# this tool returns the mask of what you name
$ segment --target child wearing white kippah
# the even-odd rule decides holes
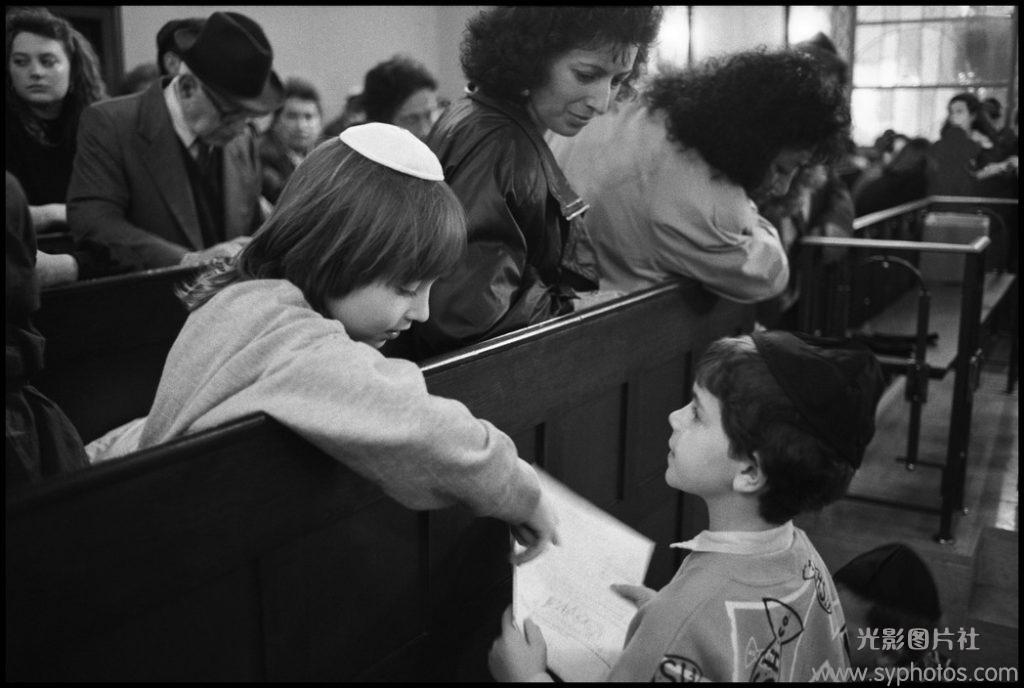
[[[487,421],[475,418],[462,403],[428,394],[420,368],[408,361],[384,358],[377,349],[415,321],[427,320],[430,285],[460,259],[465,247],[465,220],[461,205],[445,183],[437,157],[411,133],[388,124],[374,123],[354,127],[317,147],[292,174],[272,214],[243,251],[230,262],[208,270],[181,293],[191,313],[168,356],[153,406],[142,430],[140,448],[209,428],[253,412],[265,412],[413,509],[430,509],[463,502],[477,513],[507,520],[526,549],[519,561],[535,557],[556,534],[533,467],[519,457],[511,440]]]

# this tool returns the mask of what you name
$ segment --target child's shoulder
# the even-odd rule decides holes
[[[255,315],[278,310],[282,308],[301,307],[312,310],[298,286],[287,280],[281,279],[253,279],[236,282],[221,288],[205,305],[198,309],[196,313],[219,311],[235,312],[239,315]]]
[[[311,307],[298,287],[289,281],[281,279],[256,279],[238,282],[224,287],[205,304],[195,311],[190,318],[196,326],[220,329],[243,329],[253,334],[280,327],[290,323],[305,322],[329,327],[333,321],[324,318]]]

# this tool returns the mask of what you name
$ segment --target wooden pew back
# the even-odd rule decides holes
[[[422,514],[404,509],[363,480],[272,421],[255,416],[7,496],[7,679],[146,680],[454,680],[485,679],[485,654],[511,593],[507,527],[491,519],[475,519],[461,507]],[[512,435],[522,452],[575,489],[661,543],[647,583],[663,585],[678,563],[664,545],[704,526],[703,509],[663,485],[669,413],[687,400],[694,362],[710,340],[750,328],[752,309],[713,298],[695,286],[669,285],[502,337],[423,365],[430,391],[459,399]]]
[[[31,382],[58,404],[73,422],[86,443],[121,424],[146,413],[151,405],[167,353],[186,319],[187,311],[174,294],[174,287],[197,274],[198,269],[173,267],[61,285],[42,291],[40,310],[33,315],[33,323],[46,339],[46,366]]]

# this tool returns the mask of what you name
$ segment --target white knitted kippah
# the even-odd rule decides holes
[[[362,155],[380,164],[403,173],[419,178],[434,181],[444,181],[444,176],[440,162],[430,148],[409,131],[393,125],[379,122],[371,122],[346,128],[339,136],[340,140]]]

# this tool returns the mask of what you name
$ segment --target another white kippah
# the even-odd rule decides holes
[[[340,140],[362,155],[380,164],[403,173],[422,179],[434,181],[444,181],[443,169],[438,159],[428,146],[410,132],[394,125],[378,122],[371,122],[346,128],[339,136]]]

